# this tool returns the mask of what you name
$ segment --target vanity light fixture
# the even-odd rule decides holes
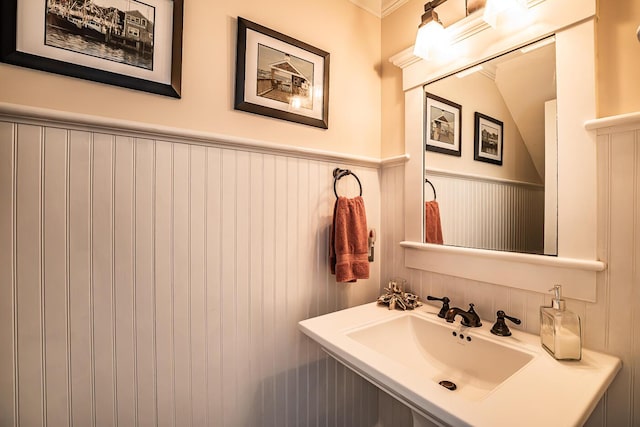
[[[447,36],[444,27],[439,19],[435,8],[447,0],[434,0],[424,4],[424,13],[421,18],[421,24],[419,25],[414,48],[414,54],[424,59],[430,59],[434,50],[446,49],[447,45]]]
[[[497,28],[499,17],[506,15],[524,14],[528,10],[527,0],[487,0],[483,16],[483,20],[493,28]]]

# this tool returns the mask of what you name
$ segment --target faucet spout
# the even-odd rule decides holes
[[[445,320],[449,323],[453,323],[456,315],[460,315],[462,316],[466,315],[466,311],[463,310],[457,307],[453,307],[448,310],[445,314]]]
[[[457,315],[460,315],[462,318],[461,325],[469,327],[479,327],[482,325],[479,317],[473,308],[475,304],[470,304],[470,307],[468,311],[465,311],[457,307],[454,307],[448,310],[445,315],[445,320],[449,323],[453,323]]]

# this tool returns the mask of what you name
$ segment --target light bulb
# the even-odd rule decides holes
[[[441,23],[433,20],[419,27],[414,48],[414,54],[424,59],[431,59],[434,53],[440,50],[444,50],[448,45],[448,38],[445,30]]]

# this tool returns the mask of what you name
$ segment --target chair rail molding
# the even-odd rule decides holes
[[[227,135],[159,125],[62,111],[0,102],[0,120],[15,121],[31,124],[64,126],[70,129],[94,131],[109,131],[136,137],[155,139],[160,138],[168,142],[175,142],[213,146],[223,148],[247,149],[252,151],[270,154],[284,155],[313,160],[343,162],[353,165],[380,168],[384,162],[399,160],[408,156],[398,156],[387,159],[380,159],[331,151],[300,147],[266,141]]]

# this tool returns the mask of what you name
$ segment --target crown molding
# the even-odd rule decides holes
[[[379,18],[382,18],[380,0],[348,0],[352,3],[366,11]]]
[[[401,7],[410,0],[382,0],[381,11],[381,17],[385,17],[389,15]]]
[[[348,0],[352,3],[375,16],[379,18],[383,18],[389,15],[401,7],[410,0]]]

